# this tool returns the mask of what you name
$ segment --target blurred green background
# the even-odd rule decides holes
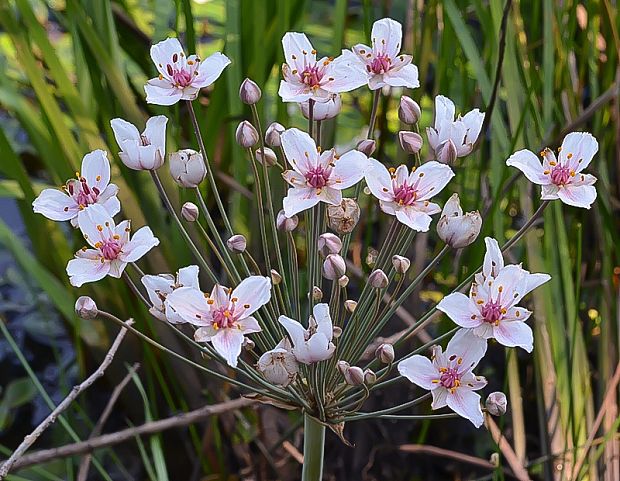
[[[619,204],[618,7],[612,0],[570,1],[536,0],[511,2],[504,36],[500,35],[504,2],[475,0],[3,0],[0,4],[0,322],[0,451],[7,455],[65,394],[97,366],[116,332],[115,327],[75,318],[72,307],[78,295],[92,295],[100,306],[122,318],[135,317],[139,329],[187,355],[196,357],[150,317],[121,281],[110,279],[78,289],[71,288],[64,270],[69,257],[83,243],[72,229],[32,213],[31,202],[43,187],[62,185],[79,167],[83,154],[98,147],[108,150],[125,215],[137,228],[147,222],[164,243],[140,265],[150,272],[172,272],[193,260],[158,198],[147,174],[128,170],[120,163],[109,120],[118,116],[142,126],[148,115],[168,115],[168,150],[197,146],[184,105],[165,108],[145,104],[143,84],[156,73],[148,54],[151,44],[176,34],[189,51],[203,55],[222,50],[234,61],[212,88],[200,95],[199,121],[235,228],[258,247],[255,202],[247,196],[253,182],[247,157],[233,141],[237,123],[250,115],[238,98],[238,86],[247,75],[264,88],[260,108],[263,126],[276,119],[286,126],[305,126],[297,106],[279,103],[277,91],[283,57],[280,40],[285,31],[305,31],[320,54],[331,55],[367,39],[373,21],[388,15],[404,24],[403,48],[419,67],[421,88],[407,92],[395,89],[381,99],[376,157],[388,164],[406,161],[395,136],[401,128],[396,111],[401,93],[409,94],[423,106],[422,129],[431,124],[434,95],[448,95],[461,113],[477,107],[486,112],[492,97],[502,36],[506,42],[491,127],[476,152],[456,164],[457,175],[442,197],[459,191],[464,209],[484,212],[483,234],[506,240],[538,206],[539,190],[504,165],[508,155],[520,148],[558,147],[567,130],[588,130],[598,138],[600,149],[589,170],[598,177],[598,199],[590,212],[553,203],[530,234],[509,255],[532,271],[551,273],[554,280],[531,295],[530,305],[534,310],[535,350],[532,356],[494,346],[480,373],[491,379],[489,390],[506,390],[511,410],[498,424],[533,479],[568,480],[576,458],[587,458],[577,479],[613,481],[620,479],[617,392],[602,403],[619,359]],[[296,479],[299,466],[293,454],[300,446],[298,415],[263,407],[98,451],[90,479],[211,480]],[[499,450],[486,430],[475,431],[466,420],[428,422],[370,421],[349,426],[344,433],[357,447],[348,448],[329,435],[326,459],[326,480],[510,479],[502,455],[495,470],[454,458],[407,452],[411,444],[436,446],[486,460]],[[126,375],[128,365],[140,360],[142,366],[116,407],[106,432],[237,396],[234,390],[183,366],[135,339],[127,339],[111,370],[34,447],[57,446],[88,437],[115,384]],[[415,319],[482,261],[482,242],[445,260],[404,307]],[[367,88],[343,95],[343,112],[325,126],[327,138],[343,152],[365,136],[372,98]],[[21,471],[10,479],[47,480],[74,479],[79,459],[68,459]],[[361,268],[369,248],[378,246],[382,231],[359,226],[351,248],[351,259]],[[415,275],[439,249],[432,235],[418,235],[410,249]],[[378,409],[411,398],[412,386],[400,384],[374,396],[366,407]],[[441,317],[405,348],[410,350],[452,326]],[[190,197],[163,175],[176,206]],[[385,336],[407,327],[403,318],[395,318]],[[366,225],[377,220],[377,210],[366,204]]]

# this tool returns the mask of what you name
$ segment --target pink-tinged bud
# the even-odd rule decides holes
[[[318,241],[318,249],[320,253],[324,256],[331,254],[338,254],[342,248],[342,242],[340,238],[334,234],[330,233],[324,233],[319,236]]]
[[[199,152],[191,149],[183,149],[170,154],[169,158],[170,172],[176,183],[185,188],[193,188],[198,186],[204,179],[207,173],[207,169],[202,156]]]
[[[240,100],[244,103],[248,105],[252,105],[257,103],[260,99],[262,94],[261,90],[255,82],[248,78],[246,78],[242,83],[240,87],[239,94]]]
[[[345,382],[352,386],[358,386],[364,384],[364,371],[360,367],[356,366],[351,366],[345,370],[344,374]]]
[[[272,282],[273,285],[277,285],[281,283],[282,279],[282,277],[279,272],[274,269],[271,269],[270,273]]]
[[[346,361],[342,360],[339,360],[337,363],[337,368],[340,373],[344,376],[345,372],[350,368],[350,364]]]
[[[437,225],[437,231],[440,238],[451,247],[455,249],[459,249],[467,246],[474,242],[480,233],[482,225],[482,217],[478,211],[469,212],[464,214],[460,204],[459,196],[455,193],[450,198],[445,205]]]
[[[244,119],[238,126],[235,134],[237,143],[244,148],[249,148],[255,145],[259,140],[259,134],[251,123]]]
[[[293,216],[289,218],[284,215],[284,210],[280,210],[277,215],[276,222],[277,228],[282,231],[289,232],[294,230],[297,226],[299,221],[297,215],[293,215]]]
[[[244,337],[243,343],[242,346],[246,351],[252,351],[255,347],[255,342],[247,337]]]
[[[338,338],[341,336],[343,331],[341,327],[337,326],[334,326],[332,330],[333,336],[333,337],[337,339]]]
[[[273,122],[273,123],[269,125],[266,131],[265,136],[265,142],[268,146],[273,147],[281,147],[281,140],[280,136],[285,130],[284,126],[277,122]]]
[[[183,219],[189,222],[195,222],[199,217],[199,209],[194,203],[190,202],[185,202],[182,207],[181,212]]]
[[[339,114],[342,105],[340,95],[334,93],[326,102],[314,101],[312,116],[314,121],[321,121],[333,118]],[[299,104],[303,115],[307,119],[309,119],[310,113],[309,100]]]
[[[369,274],[368,282],[373,288],[382,289],[387,287],[389,283],[389,280],[385,273],[380,269],[376,269]]]
[[[323,296],[323,292],[322,291],[319,287],[315,286],[314,286],[312,290],[312,296],[313,300],[318,301],[320,301],[321,300]]]
[[[326,258],[323,264],[323,276],[330,280],[337,280],[345,274],[346,270],[346,264],[344,260],[340,255],[336,254],[329,254]]]
[[[394,268],[397,273],[402,274],[406,273],[410,267],[411,262],[408,258],[398,255],[394,255],[392,258],[392,263]]]
[[[378,252],[375,248],[369,247],[365,261],[368,266],[373,268],[375,264],[378,256]]]
[[[88,320],[96,318],[98,315],[98,309],[96,304],[94,300],[87,296],[80,296],[77,300],[75,306],[75,311],[78,316],[82,319]]]
[[[226,242],[228,249],[232,252],[238,254],[242,253],[246,250],[247,244],[246,238],[242,235],[238,234],[230,237]]]
[[[352,300],[346,300],[344,303],[345,309],[346,309],[351,313],[353,313],[356,308],[358,303],[356,301]]]
[[[436,152],[436,156],[438,161],[449,165],[453,164],[457,158],[458,154],[456,146],[453,141],[450,139],[445,142],[438,148],[439,152]]]
[[[382,344],[376,349],[375,354],[376,358],[381,362],[385,364],[390,364],[394,361],[395,355],[394,349],[392,344],[387,343]]]
[[[274,151],[268,147],[264,147],[264,154],[263,152],[263,148],[260,148],[255,151],[255,157],[258,162],[263,165],[270,167],[274,166],[277,162],[277,157]]]
[[[505,414],[507,410],[507,400],[506,395],[502,392],[494,392],[489,395],[485,403],[486,408],[489,413],[494,416],[499,416]]]
[[[338,285],[342,288],[346,287],[348,285],[349,281],[349,277],[345,275],[344,275],[338,279]]]
[[[402,96],[400,100],[398,112],[399,119],[406,124],[416,124],[419,120],[421,116],[421,110],[419,105],[411,98],[407,96]]]
[[[327,208],[328,224],[330,228],[339,234],[346,234],[352,232],[359,220],[360,216],[360,210],[359,206],[355,200],[350,198],[343,198],[342,202],[338,205],[328,205]]]
[[[375,150],[376,146],[376,142],[374,140],[370,139],[363,139],[365,140],[361,140],[357,145],[355,149],[363,153],[367,156],[370,157]]]
[[[377,377],[375,372],[369,369],[365,369],[367,370],[364,370],[364,383],[367,385],[372,385],[377,382]]]
[[[423,140],[420,134],[415,132],[405,131],[400,131],[398,134],[401,147],[406,153],[411,154],[415,154],[419,152],[423,144]]]

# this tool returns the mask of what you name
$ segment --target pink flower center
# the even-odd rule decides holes
[[[79,182],[71,181],[68,182],[66,187],[69,194],[80,207],[84,208],[89,205],[96,203],[101,190],[96,187],[89,187],[85,178],[81,177],[77,177]]]
[[[109,260],[115,260],[120,253],[122,249],[122,245],[118,240],[114,239],[108,239],[101,242],[99,246],[99,249],[104,259]]]
[[[567,184],[571,176],[570,170],[568,166],[559,164],[554,166],[550,174],[552,182],[556,185],[563,185]]]
[[[401,205],[410,205],[414,203],[417,197],[417,193],[416,189],[412,186],[411,186],[406,182],[399,186],[394,189],[394,202],[395,202]]]
[[[488,301],[482,308],[481,313],[485,321],[489,323],[498,323],[502,316],[503,312],[501,305],[499,301]]]
[[[319,189],[323,188],[327,183],[329,179],[331,172],[331,168],[325,169],[321,166],[317,166],[310,170],[304,175],[309,185],[314,188]]]
[[[192,80],[192,76],[191,72],[183,69],[179,70],[173,70],[169,64],[167,67],[169,75],[170,75],[175,85],[180,88],[184,88],[190,86]]]
[[[377,55],[367,67],[369,71],[375,74],[382,74],[386,72],[390,69],[391,60],[386,54],[382,53]]]
[[[222,306],[217,308],[212,311],[212,324],[215,329],[219,329],[230,328],[234,327],[236,320],[233,314],[233,309],[229,306]]]
[[[144,135],[142,135],[144,134],[140,135],[141,145],[143,146],[147,146],[151,145],[151,143],[149,139]]]
[[[439,381],[440,385],[448,389],[454,389],[460,386],[460,380],[461,374],[454,368],[443,368]]]
[[[316,64],[313,66],[308,65],[304,69],[300,74],[301,81],[306,85],[312,88],[317,88],[320,86],[320,82],[323,76],[323,74]]]

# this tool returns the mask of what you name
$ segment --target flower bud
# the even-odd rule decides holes
[[[281,283],[282,279],[282,277],[279,272],[274,269],[271,269],[270,273],[272,282],[273,285],[277,285]]]
[[[343,376],[348,369],[349,369],[350,365],[347,361],[341,360],[339,360],[336,365],[339,372],[340,372]]]
[[[297,215],[293,215],[293,216],[289,218],[284,215],[284,210],[280,210],[277,215],[276,224],[278,229],[282,231],[289,232],[294,230],[297,226],[299,221]]]
[[[367,255],[365,260],[366,264],[370,267],[374,267],[375,264],[378,256],[378,252],[375,248],[369,247]]]
[[[338,254],[342,247],[342,242],[340,238],[334,234],[330,233],[324,233],[319,236],[318,241],[318,249],[320,253],[324,256],[331,254]]]
[[[238,126],[235,134],[237,143],[244,148],[249,148],[255,145],[259,140],[259,134],[251,123],[244,119]]]
[[[406,153],[411,154],[415,154],[419,152],[423,144],[423,140],[420,134],[415,132],[405,131],[400,131],[398,134],[401,147]]]
[[[98,309],[96,304],[94,300],[87,296],[80,296],[77,300],[75,306],[75,311],[78,316],[82,319],[88,320],[96,318],[98,314]]]
[[[194,203],[190,202],[185,202],[182,207],[181,214],[184,219],[189,222],[194,222],[198,219],[199,215],[199,209]]]
[[[344,302],[345,310],[346,308],[349,312],[353,313],[356,308],[358,303],[356,301],[352,300],[347,300]]]
[[[506,395],[502,392],[494,392],[489,395],[485,403],[486,408],[489,413],[494,416],[499,416],[505,414],[507,409],[507,400]]]
[[[264,154],[263,152],[263,148],[260,148],[255,151],[255,157],[258,162],[263,165],[270,167],[274,166],[277,162],[277,157],[274,151],[268,147],[264,147]]]
[[[459,249],[465,247],[475,241],[480,233],[482,225],[482,218],[478,211],[469,212],[464,214],[460,204],[459,196],[455,192],[446,203],[443,209],[442,214],[437,225],[437,231],[440,238],[451,247],[455,249]]]
[[[338,280],[338,285],[342,288],[346,287],[348,285],[349,281],[349,277],[345,275],[342,275]]]
[[[257,103],[260,99],[262,94],[261,90],[255,82],[248,78],[246,78],[242,83],[240,87],[239,94],[240,100],[244,103],[248,105],[252,105]]]
[[[364,382],[366,385],[370,385],[374,384],[377,380],[377,377],[375,372],[370,369],[366,369],[365,371],[364,369]]]
[[[344,371],[345,382],[350,385],[354,386],[358,386],[364,383],[364,371],[360,367],[356,366],[351,366]]]
[[[456,146],[452,140],[449,139],[441,145],[436,153],[437,160],[440,162],[451,165],[454,163],[458,156],[458,154]]]
[[[238,234],[230,237],[226,242],[228,249],[232,252],[238,254],[242,253],[246,250],[247,244],[246,238],[242,235]]]
[[[374,288],[381,289],[388,287],[389,280],[385,273],[380,269],[375,269],[370,273],[368,280],[369,284]]]
[[[329,99],[323,102],[319,101],[315,101],[313,106],[312,117],[314,121],[321,121],[333,118],[339,114],[342,105],[340,95],[334,94],[329,97]],[[309,100],[308,100],[299,104],[303,115],[307,119],[309,119],[310,113]]]
[[[402,96],[400,100],[398,112],[399,119],[406,124],[414,124],[418,122],[421,116],[421,110],[419,105],[411,98],[407,96]]]
[[[326,279],[333,280],[337,280],[345,274],[346,270],[346,264],[344,259],[340,255],[336,254],[329,254],[326,258],[323,264],[323,275]]]
[[[350,198],[343,198],[342,202],[338,205],[328,205],[327,208],[328,223],[330,228],[339,234],[346,234],[352,232],[359,220],[360,216],[360,210],[359,206],[355,200]]]
[[[198,186],[204,179],[207,173],[207,169],[202,156],[199,152],[191,149],[183,149],[170,154],[169,158],[170,170],[171,175],[177,184],[186,188],[193,188]]]
[[[322,291],[319,287],[315,286],[314,286],[312,290],[312,296],[313,300],[318,301],[320,301],[321,300],[323,296],[323,292]]]
[[[402,274],[406,273],[410,267],[411,262],[408,258],[398,255],[394,255],[392,258],[392,263],[394,268],[397,273]]]
[[[370,157],[375,150],[376,146],[376,144],[375,140],[369,139],[363,139],[365,140],[361,140],[357,145],[355,149],[363,153],[368,157]]]
[[[341,336],[343,331],[341,327],[337,326],[334,326],[332,330],[333,337],[337,339],[338,338]]]
[[[248,337],[244,337],[243,343],[242,346],[246,351],[252,351],[255,347],[255,342],[249,338]]]
[[[393,362],[395,357],[395,353],[392,344],[387,343],[383,343],[376,349],[375,354],[376,358],[381,362],[385,364],[389,364]]]
[[[269,125],[266,131],[265,136],[265,142],[268,146],[273,147],[281,147],[281,142],[280,135],[285,131],[285,127],[278,122],[274,122]]]
[[[266,380],[276,385],[285,387],[293,381],[297,374],[299,369],[298,363],[295,357],[291,351],[291,345],[287,338],[281,341],[275,348],[270,351],[265,352],[259,359],[257,363],[257,369],[262,373]]]

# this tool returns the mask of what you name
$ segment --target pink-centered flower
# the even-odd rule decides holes
[[[366,156],[357,150],[350,151],[338,157],[333,149],[322,152],[317,147],[313,139],[306,133],[294,128],[287,130],[280,135],[283,149],[288,162],[294,169],[283,172],[283,177],[291,186],[283,202],[285,217],[290,217],[321,202],[339,206],[342,200],[342,191],[354,185],[362,179],[368,167],[368,160]]]
[[[484,377],[475,375],[473,371],[486,352],[487,346],[486,340],[476,336],[469,330],[462,329],[457,331],[448,344],[445,354],[440,346],[435,346],[431,360],[424,356],[416,355],[402,361],[398,365],[399,373],[415,384],[424,389],[431,391],[433,400],[431,405],[433,410],[447,406],[461,416],[471,421],[477,428],[483,424],[483,416],[480,404],[480,395],[474,392],[486,386],[487,382]]]
[[[455,105],[449,98],[440,95],[435,98],[435,114],[434,127],[427,127],[427,135],[430,146],[437,160],[446,163],[452,163],[456,158],[463,157],[471,153],[480,134],[485,115],[478,109],[474,109],[461,117],[460,115],[455,118]]]
[[[164,116],[155,116],[147,120],[145,129],[142,133],[131,123],[119,118],[112,119],[110,123],[117,143],[121,150],[119,156],[122,162],[128,167],[135,170],[152,170],[160,168],[163,164],[165,159],[166,151],[165,145],[166,141],[166,126],[168,119]]]
[[[415,230],[424,232],[428,231],[431,221],[431,215],[441,212],[441,208],[437,204],[430,202],[431,198],[440,192],[448,183],[454,175],[450,167],[435,161],[427,162],[410,172],[406,166],[402,165],[397,168],[388,170],[383,164],[374,159],[370,159],[371,167],[366,175],[366,182],[372,194],[379,199],[381,210],[390,215],[395,215],[400,222]]]
[[[472,330],[474,334],[485,339],[494,338],[501,344],[508,347],[520,347],[531,353],[533,347],[533,334],[531,328],[525,322],[532,313],[518,304],[524,296],[550,279],[549,275],[540,273],[532,274],[518,265],[504,265],[496,239],[486,238],[487,252],[482,273],[477,274],[468,296],[461,293],[452,293],[441,300],[437,308],[447,314],[457,325]]]
[[[75,258],[69,261],[66,270],[72,285],[78,287],[85,283],[99,280],[108,275],[112,277],[120,278],[128,262],[135,262],[143,256],[151,249],[159,244],[159,240],[155,237],[149,227],[145,226],[140,229],[130,238],[130,221],[126,220],[117,225],[103,206],[93,205],[78,216],[79,227],[85,239],[92,248],[84,247],[75,254]]]
[[[293,346],[292,352],[298,362],[309,364],[329,359],[333,354],[335,350],[335,346],[332,342],[333,336],[333,326],[331,317],[329,311],[329,305],[325,303],[319,303],[314,306],[312,315],[309,320],[309,328],[305,329],[299,322],[283,315],[279,317],[278,321],[286,330],[292,342]]]
[[[506,165],[517,167],[530,181],[542,186],[541,200],[552,200],[559,199],[566,204],[589,209],[592,203],[596,200],[597,194],[594,185],[597,179],[592,175],[583,173],[592,160],[598,149],[598,141],[588,132],[575,132],[567,135],[564,139],[557,158],[552,149],[546,148],[541,152],[542,164],[533,152],[525,149],[515,153],[506,161]]]
[[[333,94],[351,91],[365,84],[366,78],[357,61],[348,51],[343,51],[342,55],[336,58],[326,57],[317,60],[315,50],[304,33],[289,32],[284,35],[282,41],[286,63],[282,67],[283,79],[280,84],[279,94],[284,102],[302,102],[312,99],[319,102],[328,101]]]
[[[214,286],[212,291],[208,296],[195,287],[182,287],[175,290],[167,296],[167,302],[171,309],[185,321],[199,327],[194,333],[194,337],[197,342],[210,342],[214,348],[226,361],[232,367],[236,367],[243,343],[245,335],[258,332],[262,330],[256,318],[252,316],[259,308],[268,303],[271,297],[271,281],[268,277],[252,276],[243,280],[234,290],[218,285]]]
[[[361,63],[363,70],[366,74],[367,81],[371,90],[376,90],[385,86],[415,88],[419,87],[418,70],[412,62],[412,56],[400,53],[402,38],[402,27],[400,23],[389,18],[385,18],[375,22],[372,27],[370,47],[360,43],[352,48]]]
[[[195,55],[186,56],[180,43],[177,38],[169,38],[152,46],[150,51],[151,57],[157,68],[159,76],[149,80],[145,86],[146,98],[147,102],[159,105],[172,105],[181,100],[194,100],[197,96],[200,89],[209,86],[217,80],[225,68],[230,64],[230,59],[221,53],[217,52],[203,60]]]
[[[80,212],[95,204],[103,206],[110,216],[116,215],[120,210],[120,203],[117,197],[118,187],[110,182],[110,164],[105,151],[101,150],[96,150],[85,155],[82,162],[81,172],[76,172],[76,178],[68,180],[61,190],[55,189],[45,189],[33,202],[33,211],[55,221],[71,221],[72,226],[77,227],[77,217]]]
[[[186,322],[171,308],[167,299],[168,295],[178,288],[185,287],[191,287],[199,290],[199,281],[198,277],[199,269],[197,265],[192,265],[179,269],[176,276],[170,274],[148,275],[144,275],[141,280],[147,291],[147,294],[151,302],[152,306],[149,310],[153,316],[160,320],[169,322],[174,324]]]

